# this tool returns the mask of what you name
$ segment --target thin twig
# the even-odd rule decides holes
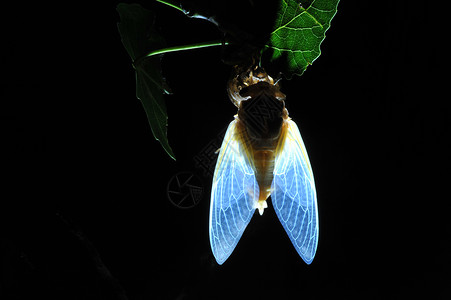
[[[128,300],[128,298],[125,291],[103,262],[97,250],[93,244],[81,230],[78,226],[71,222],[66,218],[62,216],[62,214],[58,212],[56,215],[68,228],[71,233],[76,236],[81,245],[86,249],[87,253],[91,259],[94,264],[98,274],[105,282],[109,284],[112,290],[117,297],[117,299],[124,300]]]

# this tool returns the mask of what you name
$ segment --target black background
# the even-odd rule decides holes
[[[263,216],[254,217],[234,252],[224,265],[218,267],[211,253],[208,238],[208,217],[211,177],[194,161],[211,142],[217,140],[237,110],[227,98],[225,87],[231,68],[222,63],[219,47],[164,55],[163,71],[174,94],[166,98],[169,119],[168,136],[178,161],[171,160],[153,137],[140,103],[135,97],[134,69],[117,32],[117,3],[97,4],[75,2],[56,5],[20,4],[3,8],[2,79],[1,99],[2,169],[2,299],[28,299],[43,296],[48,299],[270,299],[295,296],[304,299],[329,299],[334,296],[352,299],[401,299],[422,295],[432,299],[447,299],[451,294],[450,224],[446,205],[450,197],[445,191],[449,176],[449,113],[445,96],[439,94],[433,71],[439,61],[427,7],[422,3],[386,1],[382,10],[369,1],[342,1],[321,48],[322,54],[302,77],[282,81],[288,110],[300,128],[315,173],[320,217],[320,238],[316,258],[309,267],[298,256],[270,207]],[[157,11],[157,23],[170,45],[198,42],[221,38],[221,33],[209,22],[189,19],[173,9],[148,1],[141,1],[144,7]],[[181,171],[193,172],[199,177],[205,193],[198,206],[183,210],[169,203],[166,192],[168,181]],[[269,16],[250,9],[247,1],[219,1],[212,6],[249,31],[256,30]]]

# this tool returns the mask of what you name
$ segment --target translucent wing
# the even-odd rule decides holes
[[[318,241],[319,228],[316,193],[313,175],[308,156],[303,142],[297,126],[292,120],[287,121],[286,135],[281,149],[276,158],[274,172],[274,176],[271,195],[273,206],[280,221],[297,251],[302,258],[307,264],[311,263],[315,255]]]
[[[254,213],[259,194],[259,190],[255,175],[247,160],[243,147],[237,138],[237,121],[235,120],[230,123],[222,144],[216,165],[213,181],[211,195],[209,226],[209,233],[211,248],[218,264],[222,264],[230,255],[236,246],[246,227]]]

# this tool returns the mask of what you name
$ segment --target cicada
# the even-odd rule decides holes
[[[233,251],[256,210],[262,215],[268,206],[267,201],[270,195],[273,207],[281,223],[297,252],[307,264],[311,263],[316,253],[319,231],[317,200],[313,174],[307,152],[296,123],[289,117],[285,104],[285,95],[281,92],[278,81],[269,76],[263,68],[255,65],[242,71],[237,71],[228,84],[228,94],[230,99],[238,108],[238,112],[228,127],[219,152],[212,184],[209,223],[209,235],[212,252],[218,264],[223,264]]]

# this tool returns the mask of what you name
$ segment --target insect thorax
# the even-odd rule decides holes
[[[231,100],[238,108],[238,117],[246,130],[248,138],[250,139],[254,149],[272,148],[279,137],[283,121],[288,115],[284,105],[285,96],[280,90],[278,83],[274,81],[272,77],[267,74],[262,67],[254,66],[242,72],[237,68],[234,69],[236,73],[229,82],[228,87],[228,93]]]

